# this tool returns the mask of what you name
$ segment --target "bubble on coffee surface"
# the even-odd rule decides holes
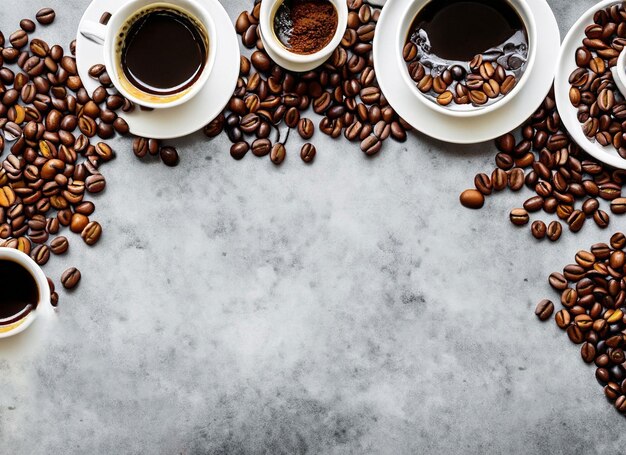
[[[411,26],[407,41],[416,45],[415,56],[407,64],[418,62],[425,68],[424,75],[430,75],[433,79],[442,77],[447,70],[453,73],[447,76],[446,90],[453,92],[455,102],[450,103],[447,108],[455,110],[470,110],[490,105],[502,99],[505,94],[499,93],[495,96],[488,96],[487,101],[478,105],[468,98],[466,103],[460,103],[456,85],[464,85],[467,89],[467,93],[481,88],[467,86],[467,77],[473,74],[480,75],[480,65],[473,66],[476,62],[489,63],[496,69],[499,65],[504,71],[504,76],[513,76],[517,85],[527,67],[529,50],[527,32],[523,22],[516,11],[506,2],[491,0],[465,1],[445,0],[440,2],[432,2],[418,12]],[[424,96],[436,103],[440,93],[430,89],[422,92]],[[494,77],[486,77],[482,81],[487,83]],[[498,88],[503,81],[498,81]]]

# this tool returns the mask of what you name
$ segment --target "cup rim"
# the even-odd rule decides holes
[[[406,62],[401,57],[410,25],[413,19],[406,25],[398,27],[397,40],[399,44],[399,60],[402,67],[401,71],[403,78],[419,101],[435,112],[451,117],[466,118],[479,117],[498,110],[512,100],[521,91],[528,81],[535,63],[537,44],[537,29],[535,18],[527,0],[506,0],[519,15],[523,22],[527,32],[529,44],[528,60],[526,68],[521,78],[510,93],[490,105],[464,111],[454,110],[439,105],[426,98],[423,93],[418,90],[414,81],[410,78]],[[406,21],[409,14],[415,3],[421,0],[412,0],[408,4],[403,15],[403,20]]]
[[[273,14],[283,0],[266,0],[261,3],[260,18],[259,23],[264,44],[271,49],[272,52],[285,61],[297,65],[306,65],[319,62],[325,60],[339,46],[347,28],[348,12],[347,2],[340,0],[330,0],[337,10],[338,16],[338,23],[336,32],[330,42],[322,49],[312,54],[297,54],[288,50],[278,40],[272,30],[271,18]],[[266,29],[272,31],[269,33],[264,33]]]
[[[175,107],[185,103],[198,94],[204,87],[214,67],[215,62],[216,32],[213,18],[206,7],[196,0],[158,0],[150,1],[140,8],[136,5],[144,0],[131,0],[114,12],[107,25],[103,49],[105,65],[115,87],[121,95],[140,106],[156,109],[163,109]],[[169,4],[182,10],[201,21],[206,29],[209,43],[208,50],[208,58],[201,75],[185,94],[171,102],[163,103],[151,102],[135,96],[127,91],[119,82],[119,76],[114,60],[114,41],[120,27],[132,13],[142,8],[161,3],[165,5]],[[202,17],[192,13],[180,3],[190,5],[197,11],[202,13]],[[121,22],[115,26],[115,22]]]
[[[41,311],[43,305],[49,305],[51,296],[47,279],[43,271],[31,257],[20,251],[12,248],[0,247],[0,259],[8,259],[16,262],[27,270],[34,278],[39,290],[39,299],[36,307],[26,316],[13,324],[13,328],[6,331],[0,331],[0,339],[10,337],[18,334],[26,330],[33,322],[36,318],[39,311]]]

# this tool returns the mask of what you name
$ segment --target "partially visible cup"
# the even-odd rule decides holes
[[[4,293],[0,297],[0,316],[0,339],[10,337],[26,330],[34,321],[39,313],[43,311],[52,311],[50,289],[46,276],[38,265],[27,255],[16,249],[0,247],[0,292]],[[27,300],[15,302],[22,298]]]
[[[259,25],[260,29],[260,36],[265,49],[270,58],[284,68],[288,70],[299,72],[307,72],[323,64],[333,53],[335,49],[339,46],[347,28],[348,16],[348,7],[346,0],[328,0],[336,8],[338,21],[336,30],[331,40],[320,50],[316,52],[308,54],[301,54],[289,51],[276,35],[274,28],[274,22],[277,12],[285,0],[264,0],[261,4]]]
[[[85,37],[103,46],[104,56],[104,64],[114,86],[123,96],[139,105],[155,109],[169,108],[183,104],[198,94],[205,85],[214,66],[217,42],[216,29],[211,15],[205,6],[195,0],[170,0],[166,1],[144,0],[132,0],[126,3],[111,16],[106,25],[91,21],[82,21],[79,32]],[[156,12],[170,12],[178,15],[193,28],[194,39],[197,33],[196,45],[205,47],[204,60],[188,82],[157,90],[150,90],[150,84],[138,84],[136,80],[132,80],[134,75],[124,66],[123,57],[128,33],[133,30],[133,24]],[[159,56],[159,48],[149,48],[150,57],[146,62],[146,69],[154,68],[153,74],[163,78],[177,69],[170,62],[158,61],[154,56]],[[184,63],[187,53],[185,52],[180,61]],[[166,29],[163,34],[164,38],[168,37]]]

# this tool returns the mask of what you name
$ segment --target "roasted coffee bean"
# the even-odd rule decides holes
[[[177,151],[174,147],[170,146],[165,146],[160,148],[160,156],[161,160],[166,166],[173,167],[177,166],[179,163],[179,155]]]
[[[74,267],[65,270],[61,277],[61,282],[64,288],[70,290],[75,288],[79,283],[81,278],[81,274],[79,270]]]
[[[263,138],[262,139],[258,139],[253,142],[251,148],[253,154],[258,157],[266,156],[271,152],[272,146],[271,142],[267,139]]]
[[[535,311],[536,316],[541,320],[544,321],[550,318],[554,310],[554,304],[550,300],[544,299],[537,304]]]
[[[300,155],[302,160],[306,163],[310,163],[314,160],[316,153],[316,149],[314,145],[309,143],[305,143],[302,147],[301,149],[301,153]]]
[[[510,219],[513,224],[519,226],[527,224],[529,221],[529,217],[528,213],[525,209],[519,208],[515,209],[513,209],[510,213]]]
[[[299,119],[298,128],[298,132],[301,137],[306,140],[310,139],[314,133],[314,125],[311,120],[306,118]]]
[[[92,221],[85,225],[81,232],[81,236],[83,240],[87,245],[91,246],[95,244],[100,240],[102,233],[102,228],[100,224],[96,221]]]
[[[250,149],[250,147],[248,143],[244,141],[243,141],[232,145],[230,149],[230,153],[233,158],[237,160],[241,160],[247,153]]]
[[[61,236],[54,239],[53,239],[50,245],[51,250],[54,254],[58,255],[63,254],[67,251],[69,247],[69,243],[66,237]]]
[[[272,146],[270,153],[270,159],[274,164],[279,165],[283,162],[286,157],[286,151],[285,146],[281,143],[277,143]]]
[[[473,209],[479,209],[483,207],[485,200],[483,193],[477,190],[473,189],[468,189],[461,193],[460,197],[460,201],[462,205],[468,208]]]
[[[525,182],[525,178],[523,170],[519,168],[514,168],[509,172],[508,178],[509,188],[513,191],[519,191],[523,187]]]
[[[498,191],[502,191],[507,187],[508,181],[508,177],[505,171],[501,170],[503,169],[496,168],[493,172],[491,176],[491,181],[493,190]]]
[[[484,195],[490,195],[493,189],[491,181],[489,177],[486,174],[483,173],[476,175],[474,181],[476,189]]]
[[[546,235],[547,231],[547,228],[544,222],[540,220],[537,220],[532,223],[531,228],[531,232],[533,236],[534,237],[539,240],[543,239]]]
[[[51,8],[44,8],[39,10],[36,14],[36,21],[43,25],[48,25],[52,23],[54,21],[55,17],[55,13],[53,9]]]

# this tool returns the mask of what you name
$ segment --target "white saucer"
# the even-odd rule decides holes
[[[374,62],[378,82],[386,98],[399,115],[420,132],[437,139],[448,142],[461,144],[483,142],[493,139],[514,129],[525,121],[539,106],[551,88],[556,60],[555,56],[559,54],[560,38],[558,25],[550,7],[545,0],[527,0],[537,23],[538,42],[536,60],[527,84],[519,94],[500,109],[476,118],[456,118],[435,112],[413,98],[415,94],[405,82],[398,68],[406,71],[401,49],[396,48],[397,27],[401,22],[406,6],[406,0],[387,0],[379,19],[373,46]]]
[[[195,97],[183,105],[167,109],[143,111],[137,107],[133,113],[122,113],[130,128],[131,133],[138,136],[159,139],[168,139],[188,135],[202,128],[219,114],[228,103],[235,89],[240,67],[240,53],[236,33],[230,18],[218,0],[198,0],[204,3],[213,16],[219,41],[214,68],[203,90]],[[88,75],[88,71],[93,65],[104,62],[102,47],[78,33],[76,45],[76,58],[79,74],[85,87],[90,95],[100,84]],[[126,0],[93,0],[80,21],[89,20],[98,22],[102,14],[107,11],[113,14],[117,8],[124,4]]]
[[[557,107],[563,123],[571,136],[584,150],[597,159],[616,168],[626,169],[626,160],[620,157],[612,145],[604,147],[596,142],[591,142],[582,131],[582,127],[577,117],[577,108],[573,106],[569,100],[569,93],[570,85],[568,81],[570,74],[576,69],[575,56],[576,49],[582,45],[582,41],[585,36],[584,31],[586,26],[593,23],[593,14],[599,9],[622,2],[612,0],[605,0],[595,5],[582,15],[569,31],[564,40],[558,64],[555,80],[555,91]]]

